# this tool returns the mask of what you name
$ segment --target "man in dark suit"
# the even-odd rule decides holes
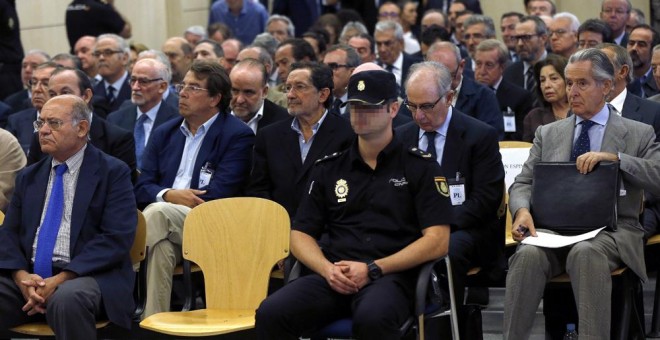
[[[135,65],[129,81],[132,89],[131,100],[132,104],[108,115],[108,121],[128,131],[133,131],[136,145],[136,152],[137,168],[140,169],[141,163],[141,157],[153,130],[162,123],[179,116],[177,109],[170,107],[163,99],[163,93],[167,90],[171,74],[168,67],[158,60],[148,58],[138,61]]]
[[[342,44],[333,46],[326,51],[323,62],[331,68],[333,72],[333,88],[332,104],[329,111],[336,115],[342,115],[348,113],[347,106],[342,106],[343,103],[347,102],[347,88],[349,80],[355,68],[361,64],[359,56],[355,49],[347,45]]]
[[[239,195],[248,176],[254,137],[254,133],[242,122],[227,112],[231,96],[231,83],[224,69],[215,61],[195,60],[181,83],[176,86],[180,95],[179,110],[182,117],[165,122],[153,132],[142,158],[142,171],[135,188],[138,207],[145,207],[143,211],[147,224],[147,245],[149,249],[148,259],[149,263],[147,291],[148,299],[143,317],[169,310],[173,268],[182,260],[181,247],[184,218],[191,209],[205,201]]]
[[[273,3],[272,13],[284,15],[291,19],[295,27],[295,37],[302,37],[302,34],[308,31],[311,27],[321,15],[327,12],[335,12],[331,6],[322,5],[320,1],[316,0],[274,0]]]
[[[415,63],[421,61],[403,51],[404,47],[404,43],[403,30],[400,24],[393,21],[381,21],[376,24],[374,36],[379,57],[378,64],[388,71],[394,74],[396,79],[397,84],[400,88],[400,97],[405,98],[405,92],[402,85],[407,75],[410,66]]]
[[[92,113],[90,119],[89,135],[91,144],[102,151],[125,162],[134,175],[136,166],[135,149],[135,143],[131,132],[115,126],[109,123],[102,118]],[[48,84],[50,97],[65,94],[72,94],[81,98],[89,104],[92,99],[93,95],[91,88],[91,83],[85,73],[77,69],[57,69],[51,76]],[[38,134],[33,134],[28,155],[28,164],[32,164],[37,162],[46,156],[39,146]]]
[[[230,74],[232,98],[230,103],[231,113],[249,126],[256,135],[259,132],[265,127],[278,121],[287,119],[289,116],[287,110],[265,98],[271,90],[267,84],[268,76],[265,65],[256,59],[247,58],[242,60],[233,67]]]
[[[454,94],[451,90],[451,76],[448,68],[434,62],[424,62],[413,67],[406,83],[408,98],[407,103],[415,121],[395,129],[403,143],[425,150],[433,155],[441,166],[443,174],[452,188],[451,199],[456,223],[451,225],[451,234],[449,251],[454,275],[454,289],[456,300],[462,303],[465,280],[468,270],[473,266],[482,266],[489,270],[496,269],[503,258],[501,244],[495,241],[501,239],[502,232],[499,228],[497,211],[503,196],[504,184],[504,171],[499,151],[498,136],[494,128],[453,108],[451,104]],[[459,313],[461,323],[464,315]],[[437,103],[438,97],[445,100]],[[466,331],[463,324],[461,332]]]
[[[632,59],[634,67],[631,71],[634,79],[628,84],[628,90],[634,94],[643,98],[647,98],[660,93],[660,92],[653,76],[653,71],[651,66],[652,56],[652,48],[660,44],[660,34],[649,25],[644,24],[634,27],[630,33],[630,37],[628,42],[627,49]]]
[[[0,127],[4,128],[7,123],[7,117],[9,115],[32,107],[29,82],[32,77],[33,72],[37,66],[50,60],[50,56],[45,52],[41,50],[29,50],[22,61],[21,70],[21,78],[25,88],[8,96],[8,97],[3,100],[5,104],[9,105],[11,109],[6,116],[0,113]]]
[[[287,93],[289,103],[288,110],[291,118],[275,123],[261,131],[257,136],[255,144],[253,165],[246,193],[251,196],[261,197],[273,200],[285,207],[290,217],[294,217],[312,168],[316,160],[324,156],[347,148],[355,136],[348,121],[335,115],[328,114],[332,93],[332,71],[326,65],[313,63],[295,63],[286,81]]]
[[[126,70],[129,60],[129,47],[127,42],[120,36],[113,34],[104,34],[98,37],[94,50],[94,54],[98,59],[98,73],[104,79],[94,86],[94,101],[95,113],[104,118],[110,113],[116,111],[124,101],[129,100],[131,96],[131,91],[129,81],[129,75]]]
[[[18,140],[23,150],[27,154],[34,135],[34,129],[32,124],[37,118],[40,111],[49,98],[48,87],[50,77],[58,65],[52,62],[47,62],[39,65],[33,72],[29,82],[32,92],[31,103],[32,101],[32,107],[10,115],[8,121],[6,129],[14,135]]]
[[[49,156],[19,174],[16,181],[16,189],[0,232],[0,270],[0,332],[6,332],[9,327],[36,320],[46,320],[58,339],[96,339],[95,318],[103,313],[115,324],[129,329],[133,303],[134,274],[131,265],[129,251],[134,238],[137,221],[136,206],[128,167],[116,159],[105,154],[87,143],[90,113],[87,103],[75,96],[68,95],[54,98],[44,105],[36,124],[39,132],[41,147]]]
[[[608,102],[616,109],[617,113],[626,118],[638,121],[653,126],[656,133],[656,141],[660,140],[660,103],[638,97],[626,89],[626,85],[633,79],[631,72],[633,66],[633,62],[625,47],[611,43],[605,43],[596,46],[606,54],[614,66],[615,74],[613,86],[612,90],[608,98]]]
[[[468,115],[478,119],[492,126],[497,131],[499,140],[503,139],[504,133],[503,121],[495,95],[493,91],[469,78],[463,76],[463,69],[465,66],[465,60],[460,58],[460,52],[457,46],[450,42],[436,42],[429,48],[426,58],[429,61],[435,61],[445,66],[450,70],[452,78],[452,89],[455,94],[452,99],[452,105],[462,112]]]
[[[612,32],[612,38],[615,43],[621,46],[626,47],[628,44],[629,35],[626,31],[626,24],[629,18],[632,7],[630,0],[603,0],[601,6],[600,19],[607,23]]]
[[[508,52],[504,43],[498,40],[492,39],[487,39],[477,45],[475,54],[476,68],[475,80],[495,91],[500,111],[502,114],[504,125],[504,140],[522,140],[523,126],[523,122],[524,118],[533,107],[533,101],[531,93],[503,79],[502,75],[508,61]]]

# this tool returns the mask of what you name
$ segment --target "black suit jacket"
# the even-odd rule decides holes
[[[522,141],[523,131],[523,121],[528,112],[534,108],[533,103],[533,99],[530,92],[503,79],[496,90],[496,97],[499,104],[500,112],[505,112],[510,108],[515,114],[516,132],[505,132],[504,140],[517,140]]]
[[[463,77],[462,83],[455,107],[458,110],[483,122],[492,126],[498,133],[499,140],[502,140],[504,133],[503,120],[496,97],[493,91],[469,78]]]
[[[499,226],[497,211],[503,196],[504,184],[504,170],[499,149],[497,132],[494,128],[453,108],[447,132],[441,164],[442,172],[447,179],[454,179],[458,171],[465,180],[465,187],[466,199],[462,205],[454,206],[454,215],[456,223],[451,225],[452,230],[467,230],[477,241],[477,251],[483,260],[495,260],[493,254],[501,250],[501,242],[495,240],[503,240],[503,233]],[[408,146],[418,147],[419,135],[419,126],[412,122],[396,129],[397,136]]]
[[[107,121],[127,131],[133,132],[137,118],[137,105],[131,103],[131,104],[124,107],[108,115]],[[162,100],[152,127],[152,131],[163,123],[171,119],[179,117],[178,110],[171,107]]]
[[[259,121],[257,125],[257,132],[260,132],[263,128],[281,120],[285,120],[291,116],[288,113],[287,109],[280,106],[265,98],[263,105],[263,116]]]
[[[137,164],[135,152],[135,143],[132,131],[128,131],[109,123],[101,117],[94,115],[91,124],[89,134],[91,144],[102,151],[126,163],[130,169],[132,174],[135,174]],[[28,165],[35,163],[48,155],[42,153],[38,139],[38,134],[34,132],[28,155]]]
[[[350,1],[343,1],[341,4],[342,9],[352,9],[357,11],[361,15],[365,25],[372,37],[374,33],[374,29],[378,19],[378,8],[373,0],[352,0]],[[417,17],[421,18],[423,16],[420,15]]]
[[[129,82],[130,74],[128,74],[124,82],[118,91],[112,104],[108,103],[106,96],[107,94],[105,81],[101,81],[93,87],[93,92],[94,94],[92,102],[94,108],[94,112],[97,116],[101,116],[102,118],[106,118],[108,114],[118,110],[123,102],[131,99],[131,90]]]
[[[252,169],[248,186],[246,191],[247,195],[270,199],[282,205],[293,219],[306,186],[312,167],[316,160],[326,155],[346,149],[351,143],[355,135],[349,123],[344,119],[336,115],[328,113],[317,133],[304,163],[302,162],[297,133],[291,129],[293,117],[273,124],[260,131],[257,135],[255,144]]]
[[[533,99],[533,104],[535,107],[539,106],[541,102],[536,89],[525,89],[524,64],[522,60],[520,60],[510,64],[504,71],[503,76],[503,80],[511,83],[521,88],[530,92]]]
[[[653,126],[656,134],[656,142],[660,141],[660,103],[645,99],[643,99],[629,92],[628,92],[624,101],[621,113],[623,117],[641,122]]]
[[[9,117],[6,129],[16,137],[24,152],[28,154],[33,138],[34,132],[33,122],[37,119],[37,112],[36,108],[29,108],[11,115]]]
[[[5,98],[4,103],[11,107],[10,114],[24,110],[32,107],[32,103],[28,95],[28,89],[24,89],[17,92]]]
[[[406,52],[401,52],[403,56],[401,75],[400,94],[400,98],[406,98],[404,85],[410,68],[415,63],[423,61],[423,60],[410,54],[404,53]],[[379,60],[378,63],[381,67],[385,68],[387,66],[383,62]]]

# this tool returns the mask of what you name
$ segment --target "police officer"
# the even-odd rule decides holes
[[[391,73],[381,70],[355,73],[349,80],[348,99],[352,128],[358,136],[347,150],[330,155],[318,161],[313,170],[307,189],[292,226],[291,251],[312,273],[297,279],[267,298],[257,310],[256,328],[259,339],[296,339],[302,334],[319,328],[337,319],[350,316],[353,320],[353,336],[362,339],[399,339],[399,328],[409,315],[416,277],[415,267],[447,254],[452,217],[447,184],[431,155],[415,147],[407,148],[394,135],[391,123],[399,108],[395,78]],[[326,229],[329,234],[322,250],[316,241]]]

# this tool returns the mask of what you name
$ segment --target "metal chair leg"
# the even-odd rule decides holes
[[[450,298],[450,306],[451,312],[450,316],[452,332],[452,338],[455,340],[460,340],[459,331],[458,318],[455,297],[454,291],[452,271],[449,256],[446,256],[445,259],[447,274],[448,283]]]

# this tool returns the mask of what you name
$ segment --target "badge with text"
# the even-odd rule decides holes
[[[206,162],[204,166],[201,168],[199,178],[199,183],[198,188],[203,188],[209,185],[212,177],[214,173],[214,171],[210,162]]]
[[[503,111],[503,120],[505,132],[512,132],[510,133],[516,132],[515,112],[509,107],[507,107],[507,111]]]
[[[438,176],[433,178],[438,192],[442,195],[446,197],[449,197],[449,190],[446,178],[444,177]]]
[[[465,178],[461,176],[460,172],[457,172],[455,178],[450,178],[448,181],[450,198],[453,206],[461,205],[465,202],[466,198],[465,183]]]
[[[338,198],[337,202],[340,203],[346,202],[346,197],[348,193],[349,188],[347,183],[344,179],[340,179],[336,181],[335,190],[335,194]]]

